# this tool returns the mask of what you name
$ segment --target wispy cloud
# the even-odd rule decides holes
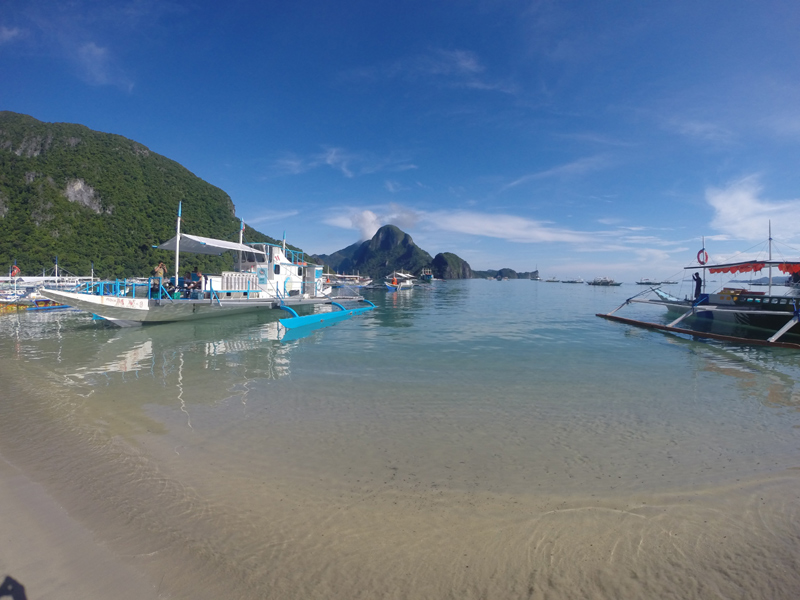
[[[702,142],[710,142],[715,144],[726,145],[735,142],[736,136],[732,130],[718,123],[707,121],[673,118],[666,121],[665,126],[668,130],[672,131],[682,136]]]
[[[405,158],[390,157],[381,157],[366,153],[354,153],[340,147],[324,147],[321,152],[304,157],[291,154],[285,156],[275,161],[273,165],[274,170],[284,174],[294,175],[301,174],[322,167],[329,167],[340,172],[347,178],[351,178],[381,172],[402,172],[418,168]]]
[[[246,219],[246,223],[251,226],[259,223],[272,222],[282,220],[298,215],[300,211],[294,210],[288,211],[263,213],[257,216]]]
[[[102,47],[93,42],[87,42],[74,51],[74,59],[80,70],[81,76],[88,83],[99,86],[112,85],[130,91],[133,87],[133,81],[120,69],[107,47]]]
[[[501,188],[501,192],[513,188],[530,181],[558,177],[570,177],[581,176],[587,173],[597,171],[606,168],[610,163],[609,159],[602,155],[579,159],[570,163],[522,176]]]
[[[759,175],[752,175],[733,182],[724,188],[709,188],[706,192],[706,200],[715,212],[711,225],[725,235],[747,240],[764,240],[767,234],[770,221],[779,225],[782,231],[791,234],[800,231],[800,199],[774,201],[761,199],[762,190]]]
[[[14,28],[9,28],[2,26],[4,27],[0,27],[0,44],[10,43],[16,39],[20,38],[22,34],[22,30],[16,27]]]
[[[517,86],[509,82],[493,78],[487,75],[487,69],[474,52],[460,49],[434,49],[427,53],[404,58],[388,64],[351,70],[343,76],[347,79],[360,80],[364,79],[373,80],[401,79],[410,82],[426,82],[432,85],[490,91],[512,94],[517,93]]]
[[[469,211],[440,211],[428,214],[428,219],[442,229],[448,231],[497,238],[519,243],[562,242],[582,243],[588,241],[592,234],[552,226],[552,224],[512,215],[498,214],[491,214]]]

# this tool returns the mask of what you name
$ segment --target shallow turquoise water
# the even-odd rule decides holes
[[[631,285],[607,289],[539,282],[443,281],[402,293],[367,292],[377,310],[291,341],[283,340],[274,313],[119,330],[75,312],[5,314],[0,319],[0,356],[3,378],[25,391],[0,405],[7,428],[50,419],[71,436],[61,440],[43,432],[5,440],[10,453],[23,450],[32,467],[54,451],[73,457],[55,478],[66,497],[71,485],[82,488],[72,499],[89,513],[107,501],[109,485],[136,485],[145,514],[156,523],[170,523],[172,511],[188,521],[179,526],[185,548],[199,527],[214,543],[214,553],[238,561],[243,540],[263,552],[276,516],[266,505],[277,491],[256,491],[256,482],[277,481],[314,522],[331,507],[396,493],[429,499],[445,493],[458,497],[526,497],[529,503],[599,497],[626,504],[651,495],[702,492],[798,467],[800,362],[795,351],[734,347],[637,329],[597,318],[640,290]],[[114,473],[86,474],[97,461],[116,465]],[[250,511],[254,531],[230,533]],[[331,595],[348,596],[320,574],[319,583]],[[121,505],[104,506],[110,528]],[[247,585],[260,590],[263,581],[254,575]],[[203,511],[216,516],[199,524]],[[148,507],[154,493],[161,508]],[[161,480],[161,493],[148,485]],[[634,306],[627,315],[646,314]],[[254,505],[254,494],[268,494]]]

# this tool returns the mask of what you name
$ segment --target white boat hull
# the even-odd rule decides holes
[[[57,290],[43,289],[42,295],[52,300],[96,315],[121,327],[136,326],[146,323],[159,323],[196,320],[226,316],[233,314],[275,309],[280,306],[281,301],[277,299],[249,299],[245,298],[220,300],[212,299],[153,299],[95,295]],[[284,299],[283,303],[290,306],[329,303],[327,298],[309,298],[298,297]]]

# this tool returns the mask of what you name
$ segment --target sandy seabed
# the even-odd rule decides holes
[[[181,462],[191,451],[169,447],[165,436],[149,433],[145,422],[135,435],[113,435],[113,427],[98,426],[103,417],[85,412],[79,396],[66,395],[63,388],[1,374],[5,397],[0,408],[0,575],[10,575],[25,586],[29,599],[246,598],[305,599],[531,598],[542,599],[606,598],[789,599],[800,597],[800,470],[786,469],[707,487],[696,485],[674,491],[559,494],[548,491],[513,495],[416,483],[401,469],[391,466],[367,480],[297,474],[276,455],[257,474],[245,464],[224,470],[214,467],[215,448],[203,448],[188,467]]]

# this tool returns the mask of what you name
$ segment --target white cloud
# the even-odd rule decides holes
[[[769,201],[761,199],[762,188],[757,175],[753,175],[734,182],[725,188],[709,188],[706,192],[706,200],[715,212],[711,225],[725,235],[747,240],[762,240],[767,238],[770,220],[789,236],[800,230],[800,199],[780,201]]]
[[[377,231],[382,225],[380,218],[373,212],[369,210],[365,210],[359,213],[355,213],[352,217],[352,224],[360,231],[361,235],[360,239],[364,240],[372,238]]]
[[[16,39],[20,37],[22,33],[19,28],[9,28],[2,26],[4,27],[0,27],[0,44],[9,43]]]
[[[594,234],[579,232],[553,227],[546,223],[512,215],[490,214],[468,211],[461,211],[449,212],[440,211],[426,215],[426,220],[440,228],[447,231],[498,238],[514,242],[527,243],[550,242],[564,242],[583,243],[588,241]]]
[[[339,214],[333,215],[324,220],[329,225],[346,229],[354,229],[360,231],[360,240],[371,239],[380,227],[387,224],[392,224],[404,230],[412,229],[420,220],[422,213],[404,207],[396,204],[391,204],[378,213],[368,209],[360,210],[353,209],[346,215]]]
[[[88,42],[77,48],[74,57],[81,70],[83,78],[89,83],[95,85],[113,85],[130,91],[134,84],[116,67],[107,48],[99,46],[93,42]]]

